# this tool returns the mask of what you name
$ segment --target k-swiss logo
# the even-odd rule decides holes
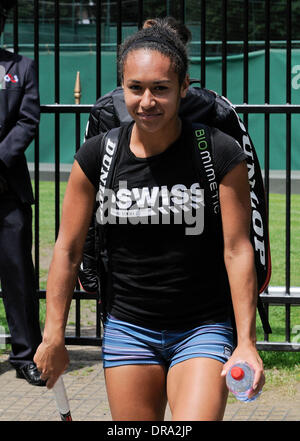
[[[101,225],[109,224],[113,225],[117,224],[121,225],[128,224],[134,225],[141,224],[149,224],[153,225],[160,224],[185,225],[185,234],[190,235],[195,235],[202,234],[204,227],[204,194],[198,182],[192,184],[189,189],[185,184],[175,184],[169,190],[166,185],[140,188],[136,187],[130,189],[127,185],[127,181],[119,181],[119,189],[116,191],[106,187],[117,144],[108,137],[106,141],[104,154],[101,167],[99,190],[97,194],[97,198],[99,205],[96,215],[97,222]]]

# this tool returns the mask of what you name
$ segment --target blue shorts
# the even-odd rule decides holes
[[[178,363],[191,358],[200,357],[213,358],[223,363],[227,362],[231,355],[233,350],[233,335],[230,321],[219,323],[199,326],[189,330],[179,331],[174,330],[170,331],[166,330],[158,331],[145,328],[108,316],[104,328],[104,332],[102,346],[103,368],[132,364],[159,364],[164,365],[169,368]]]

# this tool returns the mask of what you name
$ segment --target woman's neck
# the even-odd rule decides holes
[[[181,133],[182,125],[180,118],[177,118],[172,125],[172,127],[170,126],[157,132],[153,132],[149,133],[142,130],[138,127],[136,123],[134,124],[131,136],[130,143],[130,149],[135,156],[138,157],[144,158],[156,155],[161,153],[166,150],[169,146],[177,140]]]

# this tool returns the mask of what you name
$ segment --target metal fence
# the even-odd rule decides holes
[[[265,38],[264,42],[265,58],[265,105],[249,105],[249,74],[248,65],[249,43],[249,5],[252,0],[241,0],[240,4],[243,9],[243,24],[244,34],[242,43],[243,49],[243,104],[236,105],[237,112],[241,114],[247,127],[249,114],[264,114],[265,140],[264,175],[267,201],[269,204],[270,179],[270,114],[282,114],[286,116],[286,220],[285,243],[285,285],[275,292],[272,288],[261,295],[267,311],[270,305],[285,305],[285,342],[270,342],[267,335],[264,341],[257,342],[258,349],[267,350],[290,351],[300,351],[300,344],[291,335],[291,327],[290,314],[291,306],[300,305],[300,288],[293,291],[290,286],[291,230],[291,116],[300,113],[300,106],[291,104],[291,80],[292,28],[292,0],[285,0],[285,9],[286,37],[284,44],[286,52],[286,104],[276,105],[270,103],[270,28],[271,22],[270,18],[271,0],[265,0]],[[54,46],[55,62],[54,75],[55,81],[54,104],[41,105],[41,114],[53,114],[55,119],[55,230],[57,235],[59,227],[60,199],[60,115],[64,113],[73,114],[76,122],[76,149],[80,147],[82,136],[80,129],[81,116],[89,113],[92,105],[60,105],[60,5],[58,0],[53,0],[54,8]],[[96,295],[89,295],[77,289],[74,293],[73,298],[76,304],[76,313],[75,336],[66,337],[66,344],[101,345],[100,307]],[[37,286],[39,287],[39,266],[40,258],[39,241],[40,227],[39,222],[40,174],[39,147],[39,133],[35,140],[35,152],[34,187],[36,200],[35,211],[35,258]],[[227,63],[228,47],[227,20],[229,1],[225,0],[220,0],[222,13],[222,40],[220,41],[222,62],[222,90],[218,92],[225,96],[227,91]],[[103,2],[99,0],[94,0],[96,15],[95,39],[96,43],[96,66],[95,77],[97,97],[101,96],[101,27],[103,23],[102,10]],[[89,299],[96,303],[96,323],[95,336],[87,337],[81,335],[81,310],[80,305],[81,299]],[[198,0],[198,6],[201,10],[199,23],[201,39],[200,47],[202,87],[206,85],[206,64],[207,48],[209,43],[206,39],[206,30],[207,20],[206,11],[208,2],[204,0]],[[34,56],[37,66],[39,65],[39,0],[34,0]],[[117,45],[122,42],[122,0],[111,2],[117,10],[117,18],[114,24],[117,28]],[[144,19],[144,0],[136,0],[136,24],[140,28]],[[13,11],[14,29],[14,49],[17,53],[19,48],[18,21],[18,7]],[[179,5],[179,18],[185,23],[186,0],[177,1]],[[40,298],[45,298],[45,291],[38,288],[38,294]],[[171,3],[166,1],[166,14]]]

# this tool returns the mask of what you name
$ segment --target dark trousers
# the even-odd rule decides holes
[[[33,360],[35,352],[42,339],[39,321],[39,302],[35,287],[35,277],[31,251],[32,247],[32,210],[30,205],[20,203],[16,198],[7,196],[0,196],[0,276],[3,298],[7,321],[11,336],[11,346],[10,363],[15,367],[19,367]]]

